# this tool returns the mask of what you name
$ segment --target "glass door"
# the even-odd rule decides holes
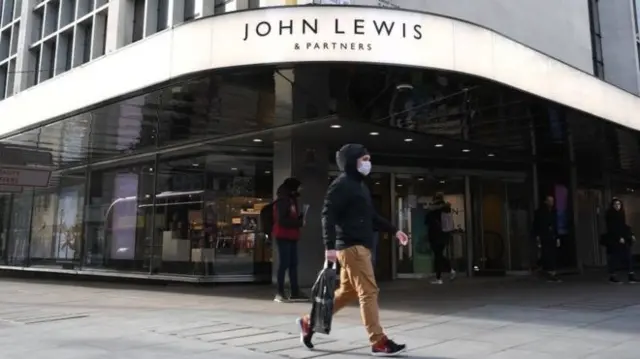
[[[466,271],[466,254],[464,195],[464,181],[462,177],[429,177],[418,175],[395,174],[394,181],[396,216],[397,227],[408,234],[410,241],[407,247],[398,246],[396,252],[397,274],[399,278],[420,278],[430,276],[433,272],[433,254],[431,249],[426,221],[427,207],[436,193],[442,193],[446,202],[450,203],[452,207],[455,228],[446,251],[451,266],[458,271]],[[448,271],[451,268],[444,268]]]

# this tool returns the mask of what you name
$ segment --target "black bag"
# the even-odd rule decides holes
[[[320,272],[316,281],[312,288],[312,307],[310,317],[310,326],[315,333],[329,334],[331,330],[331,326],[333,314],[334,302],[334,294],[336,287],[337,277],[335,264],[328,262]]]
[[[273,229],[274,223],[274,206],[277,201],[273,201],[265,206],[260,210],[260,230],[267,238],[271,237]]]

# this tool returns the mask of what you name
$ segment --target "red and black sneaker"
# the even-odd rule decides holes
[[[312,343],[313,332],[310,327],[310,324],[308,318],[299,317],[301,318],[296,319],[296,323],[297,323],[300,329],[300,342],[308,349],[312,349],[315,347]]]
[[[391,340],[385,337],[376,344],[372,346],[372,353],[371,351],[372,356],[385,357],[393,357],[403,353],[406,351],[406,345],[402,344],[398,344]]]

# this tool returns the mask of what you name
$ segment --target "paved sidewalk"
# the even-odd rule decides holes
[[[247,286],[224,286],[212,288],[174,287],[165,288],[142,286],[0,279],[0,359],[43,357],[51,359],[161,358],[257,358],[318,358],[337,359],[366,357],[369,350],[357,307],[349,307],[337,316],[331,337],[317,336],[317,351],[308,351],[300,348],[294,322],[295,315],[308,310],[308,304],[277,304],[272,302],[269,288]],[[558,285],[527,280],[462,282],[440,287],[432,287],[423,282],[398,282],[383,286],[381,316],[390,336],[408,344],[410,358],[441,359],[475,358],[480,359],[555,359],[637,358],[640,347],[640,286],[617,286],[571,277],[566,283]]]

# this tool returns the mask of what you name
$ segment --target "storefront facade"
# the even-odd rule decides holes
[[[0,102],[0,117],[20,120],[0,122],[3,145],[51,154],[52,179],[45,188],[24,187],[20,193],[4,193],[0,198],[0,229],[3,270],[42,270],[87,274],[190,281],[270,281],[273,268],[273,249],[259,234],[259,210],[273,198],[274,189],[288,176],[297,176],[304,184],[303,202],[312,205],[301,242],[302,282],[311,283],[323,259],[319,214],[324,192],[335,172],[334,153],[344,143],[361,142],[372,151],[375,167],[370,184],[378,209],[411,235],[413,245],[399,249],[387,234],[381,234],[377,271],[381,279],[429,276],[432,261],[421,222],[423,206],[435,192],[443,191],[456,210],[457,232],[449,253],[459,269],[473,275],[531,271],[536,259],[528,230],[532,212],[542,196],[555,195],[563,240],[563,267],[573,271],[604,264],[596,239],[602,230],[601,215],[611,195],[623,196],[633,223],[639,168],[640,99],[488,29],[455,19],[409,11],[360,7],[329,6],[257,9],[199,19],[161,32]]]

